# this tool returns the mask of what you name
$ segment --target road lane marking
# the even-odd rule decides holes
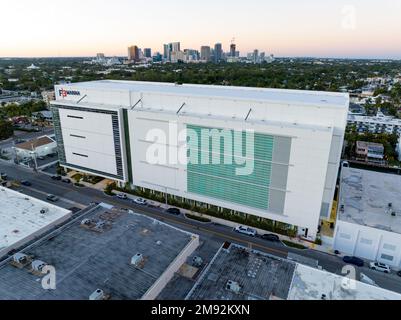
[[[57,196],[61,201],[68,203],[80,208],[81,209],[83,209],[87,207],[87,205],[74,201],[70,200],[66,198]],[[25,187],[23,188],[31,191],[34,192],[47,196],[50,193],[47,193],[43,191],[38,190],[30,187]]]

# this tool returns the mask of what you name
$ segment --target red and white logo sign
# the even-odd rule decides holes
[[[82,94],[78,91],[70,90],[60,89],[59,92],[60,97],[63,97],[64,98],[70,95],[76,96],[80,96]]]

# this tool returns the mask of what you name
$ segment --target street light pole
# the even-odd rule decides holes
[[[37,162],[36,156],[36,152],[34,150],[33,143],[31,143],[32,152],[34,161],[34,171],[36,172],[38,167]]]

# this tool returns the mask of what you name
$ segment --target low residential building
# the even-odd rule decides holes
[[[44,91],[41,93],[43,101],[48,105],[50,105],[50,102],[55,100],[55,94],[54,90],[52,91]]]
[[[39,157],[54,153],[57,151],[57,142],[48,136],[43,136],[21,143],[17,144],[13,147],[18,158],[22,159],[25,158],[30,158],[34,156]]]
[[[380,110],[376,116],[367,116],[351,114],[348,115],[348,125],[355,125],[358,132],[384,133],[393,134],[391,133],[396,133],[401,134],[401,120],[391,116],[385,116]]]
[[[341,253],[388,264],[396,268],[401,268],[401,201],[400,197],[401,183],[401,176],[393,174],[364,170],[342,167],[339,202],[333,248]]]
[[[32,120],[39,121],[43,121],[52,122],[53,118],[53,116],[52,112],[48,110],[43,110],[45,111],[41,111],[32,113]]]
[[[361,141],[357,141],[356,145],[356,149],[355,152],[357,156],[357,158],[367,161],[379,161],[384,159],[384,148],[383,144],[369,142]]]

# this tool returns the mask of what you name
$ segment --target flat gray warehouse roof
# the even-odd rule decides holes
[[[401,176],[393,174],[358,169],[348,168],[342,168],[342,178],[341,183],[338,219],[344,221],[397,233],[401,233],[401,200],[400,196],[401,184]],[[391,212],[395,212],[395,216],[391,216]],[[388,206],[391,202],[391,208]],[[342,211],[341,206],[344,206]]]
[[[187,296],[186,300],[321,300],[324,294],[327,300],[401,300],[401,294],[354,280],[313,267],[284,259],[234,244],[226,244],[222,246]]]
[[[41,285],[41,277],[29,272],[29,267],[20,269],[8,264],[0,268],[0,299],[35,300],[87,300],[95,290],[100,289],[112,299],[140,299],[161,276],[193,239],[194,235],[180,230],[148,217],[130,212],[106,208],[100,206],[84,218],[92,221],[91,227],[82,225],[80,220],[53,238],[48,240],[24,253],[55,267],[57,284],[55,290],[44,290]],[[144,259],[141,265],[137,267],[131,264],[131,258],[138,253],[142,254]],[[103,228],[95,226],[98,221],[107,222]]]
[[[231,244],[227,250],[222,247],[198,281],[187,297],[188,300],[269,300],[273,298],[283,299],[287,299],[296,264],[287,260],[272,256],[256,251],[250,251],[238,245]],[[238,292],[226,288],[229,281],[231,281],[238,284],[240,288]]]

